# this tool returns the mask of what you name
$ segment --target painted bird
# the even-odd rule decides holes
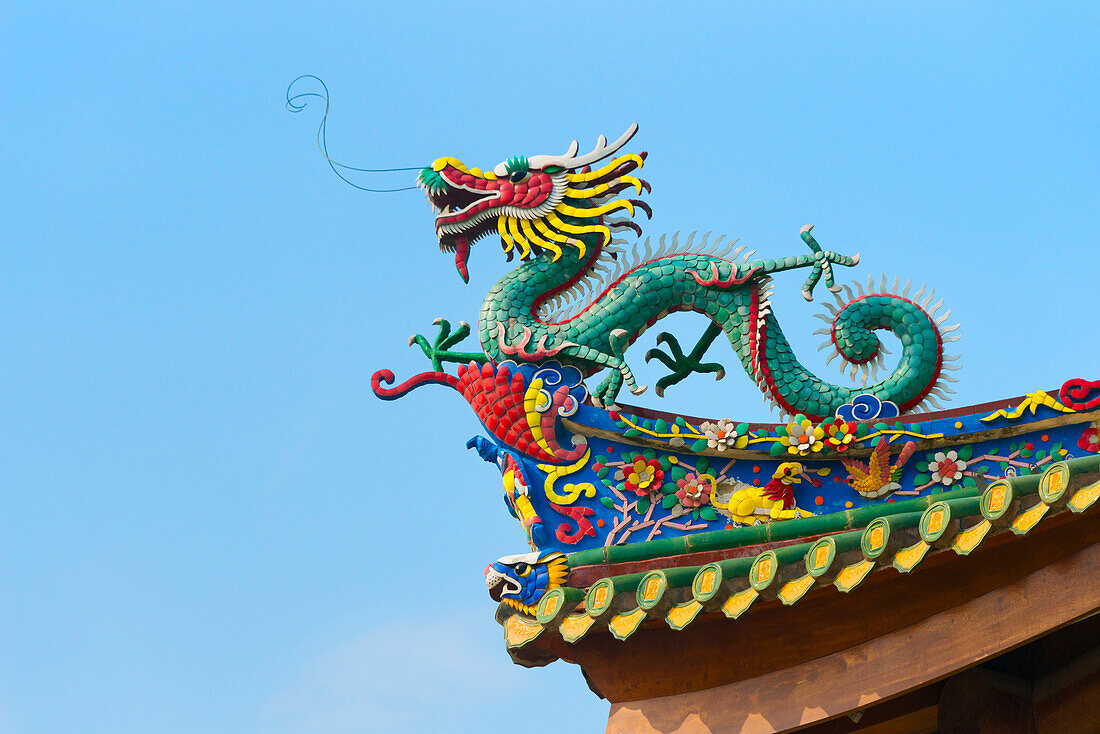
[[[862,496],[869,499],[880,498],[901,488],[899,481],[904,466],[916,449],[915,442],[906,442],[893,465],[891,465],[889,444],[883,439],[875,447],[866,465],[858,460],[845,458],[841,460],[849,472],[849,476],[845,481]]]

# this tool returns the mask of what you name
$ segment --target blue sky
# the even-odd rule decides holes
[[[801,253],[798,228],[811,222],[823,247],[864,257],[852,276],[884,272],[932,284],[963,324],[957,406],[1058,386],[1068,377],[1098,377],[1097,233],[1100,166],[1098,9],[1094,4],[922,3],[529,4],[211,3],[57,4],[1,3],[0,278],[0,732],[348,734],[362,732],[601,730],[608,706],[590,693],[573,665],[526,671],[509,663],[480,574],[487,561],[524,549],[523,536],[502,508],[498,475],[463,446],[478,424],[456,394],[428,388],[394,404],[372,397],[369,376],[383,366],[405,377],[427,367],[405,340],[440,316],[473,321],[483,295],[507,267],[492,240],[476,245],[466,286],[435,245],[431,219],[418,192],[368,196],[336,180],[312,144],[319,108],[291,116],[282,108],[285,85],[303,72],[322,76],[332,91],[330,151],[353,166],[420,166],[444,154],[484,167],[516,154],[552,153],[639,122],[654,215],[648,233],[699,229],[734,234],[769,258]],[[749,420],[769,417],[747,378],[732,371],[720,385],[701,378],[642,404]],[[776,279],[776,313],[805,364],[835,381],[816,349],[814,311],[799,298],[800,275]],[[703,326],[682,315],[668,324],[689,339]]]

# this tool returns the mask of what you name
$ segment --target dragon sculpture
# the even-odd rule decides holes
[[[631,257],[614,234],[629,229],[642,236],[633,218],[638,211],[652,212],[640,199],[615,198],[622,191],[649,192],[649,184],[631,174],[644,165],[646,153],[615,155],[638,132],[635,124],[610,145],[602,135],[591,153],[579,154],[576,140],[564,154],[509,158],[488,171],[470,167],[451,157],[440,158],[419,173],[418,182],[436,213],[435,225],[440,249],[454,253],[458,272],[467,282],[471,246],[496,232],[509,260],[518,255],[519,264],[496,283],[483,302],[477,329],[484,353],[449,351],[471,331],[465,322],[452,334],[447,323],[433,343],[419,335],[412,336],[439,371],[443,362],[539,363],[551,359],[579,369],[584,375],[610,370],[591,395],[596,405],[613,405],[623,384],[635,394],[642,394],[623,353],[649,327],[673,311],[695,311],[711,321],[696,347],[686,354],[669,333],[657,337],[670,351],[650,350],[645,359],[657,359],[673,371],[657,383],[658,393],[695,372],[725,374],[721,364],[700,362],[715,337],[724,332],[742,366],[766,396],[784,413],[822,419],[863,393],[897,404],[904,413],[944,396],[945,334],[919,299],[873,289],[830,308],[828,342],[855,370],[881,367],[884,350],[873,330],[888,329],[903,343],[898,367],[882,380],[855,389],[823,382],[798,362],[771,309],[771,275],[787,270],[810,268],[802,293],[809,301],[820,278],[835,292],[833,265],[854,266],[860,260],[821,249],[807,225],[800,234],[810,253],[777,259],[751,259],[720,239],[661,237],[655,251],[647,238]]]
[[[486,567],[485,577],[490,596],[494,601],[502,602],[529,615],[534,615],[534,606],[546,591],[564,585],[568,575],[568,566],[565,554],[532,552],[504,557]]]

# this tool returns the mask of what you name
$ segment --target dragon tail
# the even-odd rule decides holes
[[[959,338],[951,334],[959,325],[942,328],[951,311],[936,316],[943,299],[933,305],[934,293],[922,286],[913,297],[909,297],[910,283],[900,295],[887,288],[886,277],[882,275],[882,282],[877,288],[870,278],[867,289],[858,284],[854,293],[848,285],[843,286],[844,298],[835,293],[836,304],[824,303],[828,313],[817,315],[829,326],[814,332],[830,337],[820,347],[832,351],[827,363],[839,355],[845,360],[851,379],[862,371],[863,387],[845,387],[828,383],[815,376],[798,362],[771,311],[767,288],[761,294],[752,360],[753,375],[767,398],[788,415],[799,413],[816,420],[834,415],[837,409],[862,394],[871,394],[881,400],[895,403],[903,413],[929,405],[940,409],[939,400],[954,392],[944,382],[956,382],[945,371],[957,370],[956,357],[944,355],[943,346]],[[881,329],[890,330],[902,344],[902,352],[897,368],[881,380],[868,385],[883,365],[883,355],[889,353],[874,332]],[[901,284],[895,278],[894,291]]]

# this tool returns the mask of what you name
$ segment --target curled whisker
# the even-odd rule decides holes
[[[309,98],[321,99],[324,103],[324,111],[317,132],[317,142],[318,148],[336,175],[349,185],[362,191],[374,193],[388,193],[416,189],[415,185],[396,188],[379,189],[365,187],[352,182],[337,169],[368,173],[382,173],[412,171],[419,171],[421,167],[382,168],[378,169],[357,167],[341,163],[330,157],[327,146],[327,120],[330,109],[329,90],[323,80],[313,74],[305,74],[294,79],[288,86],[286,94],[286,109],[293,113],[299,113],[307,107]],[[313,80],[322,86],[323,93],[314,91],[292,93],[296,84],[305,79]]]

